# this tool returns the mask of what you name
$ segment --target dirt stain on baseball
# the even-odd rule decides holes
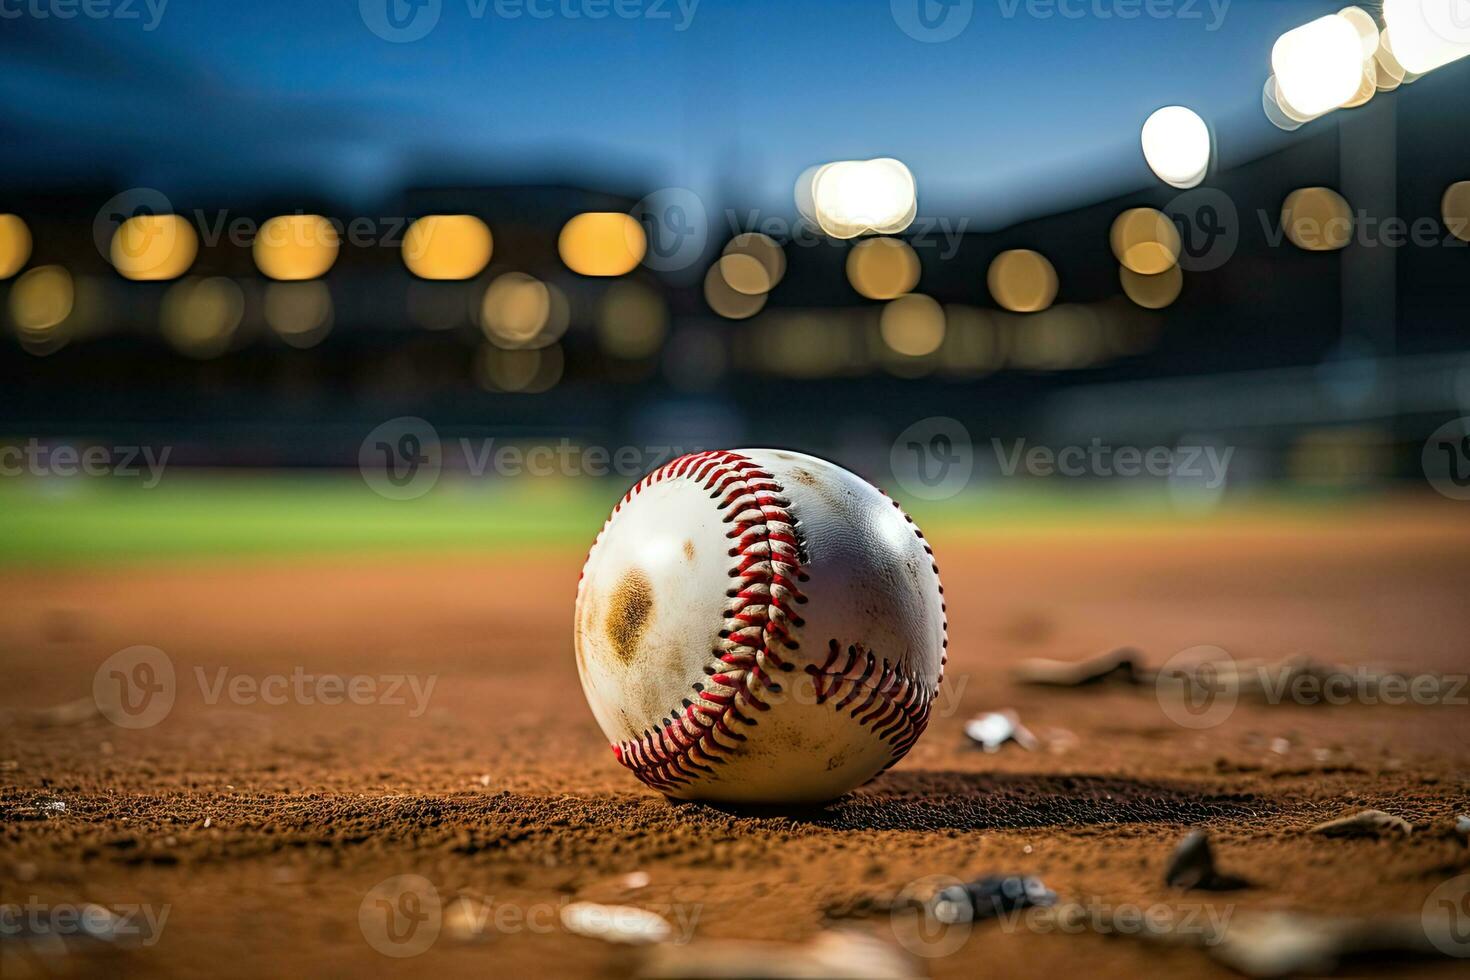
[[[629,569],[619,580],[613,591],[605,625],[606,633],[618,658],[626,664],[631,663],[637,652],[641,638],[650,620],[653,606],[653,590],[647,577],[640,569]]]
[[[686,560],[693,561],[695,556],[695,547],[692,540],[686,540],[683,545],[683,553],[686,559]]]

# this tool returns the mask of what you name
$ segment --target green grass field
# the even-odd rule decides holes
[[[548,478],[484,481],[444,478],[425,496],[403,502],[373,494],[356,472],[253,472],[173,472],[155,488],[143,489],[136,481],[104,478],[0,479],[0,564],[47,564],[180,557],[305,555],[360,552],[461,551],[523,547],[585,549],[625,486],[616,480]],[[1343,499],[1310,495],[1257,497],[1207,513],[1176,507],[1161,489],[1147,490],[1036,484],[974,491],[941,503],[900,499],[921,525],[930,531],[971,529],[978,533],[1115,532],[1122,529],[1163,530],[1185,523],[1277,516],[1297,520],[1340,512]]]

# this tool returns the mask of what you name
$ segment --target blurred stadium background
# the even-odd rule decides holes
[[[449,5],[428,37],[401,45],[382,38],[352,9],[166,7],[153,30],[115,19],[10,18],[3,28],[6,177],[0,189],[0,445],[169,447],[168,476],[144,495],[138,481],[21,477],[0,481],[3,553],[11,558],[189,550],[581,539],[603,511],[608,488],[467,469],[446,451],[444,481],[414,508],[364,495],[356,467],[365,436],[391,418],[426,418],[442,440],[613,447],[684,448],[770,443],[829,455],[888,485],[894,437],[921,418],[956,418],[975,440],[970,492],[930,512],[1002,524],[1052,508],[1176,507],[1165,480],[1001,479],[991,439],[1037,445],[1228,446],[1235,450],[1223,493],[1184,500],[1187,514],[1239,500],[1323,499],[1366,491],[1426,489],[1421,454],[1428,433],[1470,409],[1466,282],[1470,230],[1470,59],[1288,133],[1270,125],[1258,96],[1274,38],[1335,6],[1236,2],[1213,29],[1185,18],[1046,20],[979,6],[965,34],[940,45],[907,36],[883,3],[855,15],[844,5],[706,4],[680,30],[648,18],[471,19]],[[918,182],[917,217],[902,232],[841,241],[810,226],[792,195],[802,168],[840,157],[902,157]],[[1183,191],[1154,179],[1138,149],[1138,124],[1172,101],[1198,106],[1214,131],[1214,158],[1203,186]],[[1179,247],[1145,276],[1120,266],[1118,217],[1133,208],[1159,208],[1181,235]],[[1317,220],[1349,216],[1345,238],[1297,233],[1282,215],[1288,200]],[[993,262],[1012,248],[1041,252],[1048,267]]]

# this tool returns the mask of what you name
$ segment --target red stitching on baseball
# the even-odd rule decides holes
[[[775,648],[799,649],[791,630],[803,624],[793,607],[807,601],[798,584],[805,580],[797,521],[775,476],[744,455],[726,451],[707,451],[683,456],[651,472],[631,488],[614,508],[614,514],[649,486],[673,478],[688,478],[703,486],[724,513],[735,566],[728,572],[737,584],[728,591],[730,602],[713,665],[705,669],[711,689],[696,685],[698,700],[671,714],[661,728],[611,746],[617,760],[649,786],[666,791],[715,770],[703,763],[724,764],[723,754],[735,750],[715,735],[739,743],[747,737],[729,727],[731,721],[754,726],[754,713],[771,709],[762,692],[781,692],[780,684],[771,680],[771,672],[795,669]],[[885,769],[901,760],[926,727],[933,695],[888,661],[850,646],[848,663],[840,670],[833,669],[842,647],[833,638],[824,666],[807,665],[821,705],[850,685],[852,689],[835,704],[892,747]],[[867,688],[868,696],[857,705],[848,707]],[[859,663],[863,669],[856,677],[850,674]]]

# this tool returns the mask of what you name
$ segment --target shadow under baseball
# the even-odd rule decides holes
[[[1079,774],[1007,774],[933,770],[916,770],[884,774],[859,790],[823,806],[798,808],[687,804],[742,816],[781,816],[817,826],[855,830],[970,830],[1148,823],[1194,823],[1211,820],[1262,817],[1279,812],[1280,804],[1254,794],[1222,792],[1210,785],[1168,780],[1136,780],[1122,777]]]

